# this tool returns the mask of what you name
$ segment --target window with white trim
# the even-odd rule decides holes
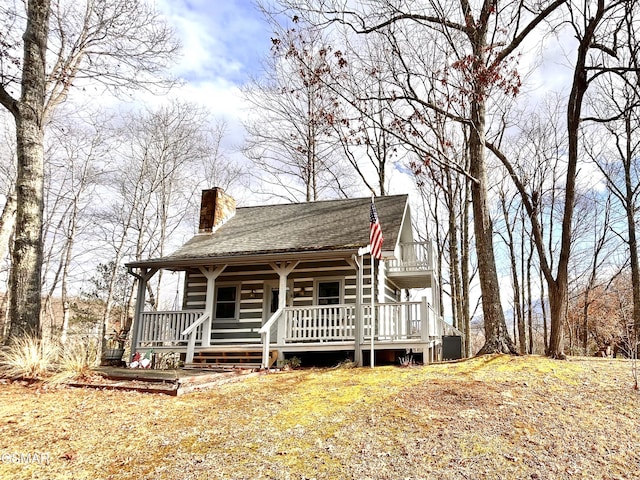
[[[217,319],[235,319],[236,317],[237,308],[238,288],[235,286],[216,286],[215,317]]]
[[[319,281],[317,284],[317,297],[318,305],[329,305],[340,304],[341,296],[341,282],[338,280],[333,280],[329,281]]]

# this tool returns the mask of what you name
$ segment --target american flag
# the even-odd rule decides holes
[[[382,232],[375,205],[372,198],[370,210],[370,237],[371,255],[377,259],[381,259],[381,255],[383,240],[384,240]]]

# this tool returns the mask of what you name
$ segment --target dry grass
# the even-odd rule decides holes
[[[94,339],[85,339],[81,341],[70,341],[65,347],[61,349],[61,354],[57,363],[57,373],[46,380],[50,383],[62,383],[66,381],[82,379],[92,375],[92,369],[100,364],[100,360],[98,353],[98,341]]]
[[[289,478],[352,479],[628,479],[637,477],[640,466],[640,395],[633,391],[629,362],[619,360],[581,359],[559,362],[537,357],[494,356],[457,363],[408,368],[387,367],[370,369],[304,370],[250,377],[240,382],[221,385],[218,389],[176,397],[86,389],[46,388],[16,384],[0,385],[0,459],[7,460],[11,454],[41,453],[49,456],[49,464],[0,462],[0,478],[223,479]]]
[[[0,370],[3,375],[10,378],[14,377],[29,379],[41,379],[50,375],[56,368],[60,353],[59,347],[55,344],[46,339],[42,339],[28,335],[14,340],[7,350],[0,352]]]

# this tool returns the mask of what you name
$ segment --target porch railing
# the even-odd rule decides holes
[[[422,335],[421,331],[422,323],[422,302],[400,302],[402,303],[384,304],[375,304],[375,319],[376,323],[375,334],[375,339],[379,340],[388,341],[403,339],[420,339]],[[366,337],[370,338],[371,334],[371,323],[370,319],[371,305],[366,305],[364,309],[365,326],[364,331]]]
[[[291,307],[285,308],[284,317],[284,342],[313,342],[346,341],[355,339],[355,305],[329,305],[325,306]]]
[[[391,273],[413,271],[424,271],[433,269],[434,261],[433,247],[431,242],[413,242],[409,243],[401,243],[399,246],[399,259],[391,259],[386,262],[387,271]]]
[[[386,303],[375,303],[375,317],[374,340],[381,341],[429,340],[433,337],[441,337],[445,325],[441,317],[437,315],[433,308],[425,299],[421,301]],[[371,338],[371,305],[363,305],[363,331],[365,340]]]
[[[196,322],[203,313],[203,310],[186,310],[184,311],[164,311],[142,312],[140,317],[141,325],[141,329],[138,338],[138,346],[153,347],[170,347],[182,345],[186,345],[189,339],[189,335],[183,335],[183,332]],[[202,335],[202,329],[198,329],[196,333],[196,341],[201,341]]]
[[[291,344],[319,344],[325,342],[356,342],[356,305],[334,305],[295,307],[286,307],[275,312],[260,329],[263,351],[263,367],[269,366],[271,348]],[[375,304],[375,327],[371,329],[372,308],[370,304],[363,305],[361,310],[362,324],[360,341],[369,341],[374,332],[374,342],[415,341],[429,341],[442,336],[445,332],[448,326],[425,299],[414,302],[381,303]],[[187,310],[189,311],[142,312],[140,319],[141,323],[137,347],[187,347],[187,362],[192,361],[195,345],[205,345],[203,337],[203,323],[209,320],[209,316],[201,310]]]

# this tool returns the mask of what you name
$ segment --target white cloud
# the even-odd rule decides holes
[[[183,45],[182,55],[175,72],[186,80],[197,84],[214,82],[218,79],[224,79],[236,84],[242,84],[259,69],[261,58],[268,53],[270,31],[261,14],[249,0],[229,0],[221,1],[199,0],[158,0],[158,7],[175,30]]]

